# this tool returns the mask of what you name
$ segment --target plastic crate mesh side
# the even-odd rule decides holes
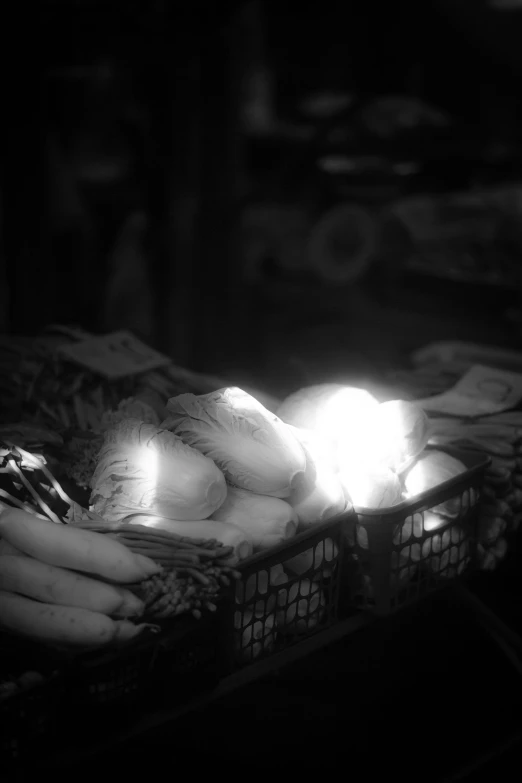
[[[267,565],[261,564],[246,570],[236,587],[234,614],[234,649],[236,666],[246,665],[290,646],[334,623],[337,619],[343,544],[340,524],[336,523],[320,535],[312,530],[309,537],[288,548],[275,560],[273,554],[267,557]]]
[[[460,576],[473,565],[475,526],[481,499],[482,477],[480,473],[462,478],[461,483],[442,494],[435,489],[436,504],[430,505],[428,497],[420,509],[412,502],[413,511],[398,519],[393,513],[371,514],[359,513],[347,536],[350,564],[357,573],[353,595],[354,605],[371,610],[378,614],[387,614],[405,604],[410,603],[425,594]]]

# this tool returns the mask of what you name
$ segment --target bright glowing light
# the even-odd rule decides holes
[[[362,389],[346,388],[334,393],[324,405],[318,415],[316,428],[322,434],[332,440],[337,441],[342,439],[354,437],[358,439],[369,425],[379,405],[377,401],[370,393]]]
[[[136,452],[136,463],[139,467],[146,475],[147,481],[157,484],[159,472],[159,459],[158,452],[154,449],[150,449],[146,446],[140,446]]]
[[[359,468],[349,464],[343,466],[340,473],[343,486],[354,505],[369,508],[389,508],[403,501],[400,482],[396,474],[389,470],[365,469],[365,465]]]
[[[315,430],[332,444],[340,469],[348,470],[356,467],[363,463],[369,465],[375,452],[376,436],[374,420],[379,405],[373,396],[364,390],[352,388],[345,388],[334,393],[318,413],[315,426]]]

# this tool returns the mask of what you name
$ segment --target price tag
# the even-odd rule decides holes
[[[474,417],[495,414],[515,408],[522,398],[522,374],[505,371],[480,365],[476,365],[469,370],[451,390],[442,394],[417,402],[424,410],[457,416]]]
[[[145,344],[128,331],[118,331],[104,336],[91,338],[59,347],[59,354],[111,380],[147,372],[170,364],[170,359]]]

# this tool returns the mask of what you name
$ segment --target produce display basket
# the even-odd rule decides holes
[[[262,659],[276,654],[293,645],[334,625],[338,619],[344,548],[346,536],[345,526],[352,512],[348,511],[327,522],[319,525],[268,551],[255,554],[241,563],[239,569],[242,575],[235,587],[235,593],[226,609],[225,628],[221,635],[224,648],[221,660],[227,674]],[[308,552],[310,565],[298,575],[292,574],[287,563]]]
[[[353,608],[369,610],[378,615],[387,615],[458,578],[477,567],[477,527],[482,499],[485,476],[490,460],[484,454],[440,448],[459,460],[468,468],[462,474],[419,495],[413,500],[407,500],[391,508],[374,510],[358,507],[348,526],[343,589],[343,604]],[[434,526],[432,512],[448,511],[452,514],[439,517],[440,523]]]

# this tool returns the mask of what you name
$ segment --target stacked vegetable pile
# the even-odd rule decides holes
[[[157,619],[185,611],[189,604],[193,609],[212,608],[219,598],[219,590],[240,575],[236,569],[251,554],[272,549],[303,530],[342,513],[348,507],[344,492],[325,468],[327,457],[301,432],[283,423],[250,395],[237,388],[228,388],[206,395],[183,394],[168,401],[167,418],[160,427],[131,418],[118,422],[106,432],[92,480],[90,514],[70,517],[73,524],[115,537],[136,553],[147,554],[165,570],[149,581],[140,592]],[[278,597],[279,616],[269,606],[262,621],[271,622],[280,629],[291,625],[284,610],[298,599],[295,589],[284,589]],[[249,622],[250,598],[238,581],[236,600],[248,608],[247,617],[236,621],[240,633]],[[317,595],[317,604],[322,608],[325,599]],[[307,588],[303,578],[300,593]],[[299,614],[307,614],[300,603]],[[331,484],[336,492],[327,493]],[[320,481],[325,476],[325,488]]]
[[[87,511],[68,498],[45,465],[45,461],[13,446],[6,449],[11,481],[20,480],[21,498],[9,493],[5,499],[29,513],[14,518],[11,510],[3,514],[2,540],[3,602],[0,621],[4,629],[60,647],[63,624],[70,621],[76,634],[65,634],[64,642],[72,647],[86,648],[128,640],[151,623],[190,611],[199,618],[203,610],[214,611],[221,595],[239,576],[237,566],[254,552],[271,549],[311,525],[344,511],[347,504],[340,485],[332,498],[319,489],[318,479],[325,472],[309,441],[266,410],[256,399],[238,389],[225,389],[207,396],[182,395],[169,401],[168,418],[162,428],[151,422],[146,408],[141,406],[141,418],[129,418],[118,412],[106,428],[91,479],[91,501]],[[126,619],[116,617],[116,594],[121,597],[124,584],[131,613]],[[29,482],[18,464],[25,456],[44,479]],[[47,502],[57,498],[68,508],[66,525]],[[128,571],[111,573],[108,562],[119,553]],[[283,591],[278,601],[280,627],[286,625],[285,604]],[[130,562],[148,563],[148,573],[129,572]],[[54,580],[63,588],[51,596],[45,585]],[[90,553],[85,562],[77,559],[83,548]],[[290,605],[296,600],[295,590],[286,596]],[[237,589],[238,602],[245,597],[240,584]],[[84,612],[97,612],[96,622]],[[63,557],[52,554],[54,544]],[[20,533],[26,529],[31,544]]]
[[[371,526],[371,518],[363,519],[365,510],[391,509],[466,472],[466,467],[461,461],[442,451],[426,449],[430,436],[430,422],[421,408],[412,402],[397,400],[380,403],[366,391],[334,384],[325,384],[300,390],[283,402],[277,412],[284,420],[298,427],[306,424],[328,443],[337,476],[346,496],[362,514],[350,540],[354,552],[353,557],[362,572],[365,598],[373,598],[372,570],[369,556],[376,525]],[[395,529],[389,548],[391,560],[388,566],[393,589],[401,588],[416,575],[420,567],[440,577],[452,578],[461,573],[470,561],[469,543],[471,531],[462,529],[456,520],[479,499],[474,492],[468,492],[424,513],[408,518]]]
[[[286,399],[275,416],[249,394],[235,387],[200,395],[181,394],[167,401],[167,416],[161,425],[149,405],[132,403],[133,418],[128,416],[129,408],[120,408],[106,424],[90,481],[90,505],[88,511],[70,501],[65,525],[43,500],[37,506],[41,519],[12,511],[4,513],[0,536],[30,558],[3,552],[13,580],[5,583],[0,620],[7,630],[26,632],[30,622],[17,626],[14,617],[42,618],[43,606],[54,603],[44,588],[49,568],[61,568],[55,584],[65,586],[54,601],[61,609],[45,608],[54,621],[34,625],[42,639],[58,623],[51,643],[60,643],[58,619],[91,611],[100,616],[70,621],[75,630],[93,627],[76,641],[95,644],[97,632],[110,644],[133,638],[151,623],[190,611],[199,618],[203,610],[214,610],[222,594],[236,580],[238,649],[264,650],[267,626],[270,638],[300,634],[317,626],[327,607],[326,591],[340,556],[334,539],[324,537],[297,557],[283,559],[277,568],[265,569],[244,563],[253,553],[264,552],[345,513],[353,506],[388,509],[463,472],[466,466],[442,452],[424,451],[429,435],[428,419],[416,405],[399,400],[380,404],[365,391],[335,384],[304,389]],[[453,574],[452,547],[466,545],[465,536],[452,529],[450,539],[442,533],[437,548],[418,552],[409,545],[408,563],[427,562],[430,567]],[[446,527],[462,510],[449,502],[432,510],[431,529]],[[356,532],[360,549],[372,547],[361,524]],[[66,602],[74,584],[82,599],[77,607]],[[64,502],[69,498],[54,485],[49,472],[45,479]],[[122,607],[133,606],[130,618],[113,616]],[[396,534],[403,543],[408,519]],[[100,603],[89,604],[89,589]],[[26,486],[34,502],[39,494]],[[116,602],[124,589],[127,602]],[[477,499],[470,496],[464,500],[469,506]]]
[[[278,409],[278,416],[295,427],[303,427],[305,422],[312,431],[305,436],[323,444],[323,454],[329,453],[328,471],[335,474],[345,496],[356,506],[372,509],[390,508],[429,489],[433,488],[466,470],[464,465],[443,452],[425,451],[430,437],[430,423],[424,411],[412,402],[397,400],[380,403],[366,391],[334,384],[327,384],[303,389],[287,398]]]

